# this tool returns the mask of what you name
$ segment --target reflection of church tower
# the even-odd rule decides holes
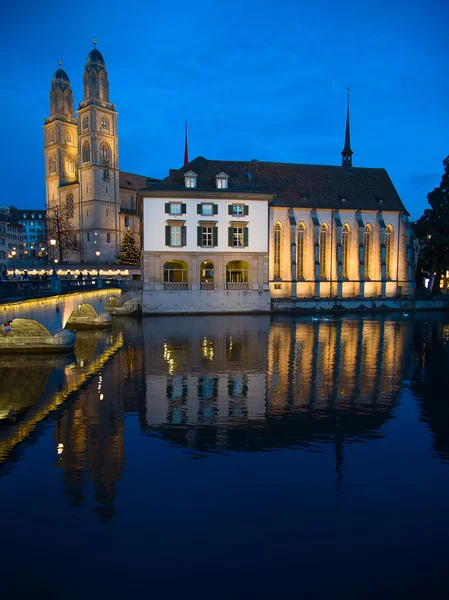
[[[84,499],[86,486],[85,479],[86,473],[94,485],[94,499],[97,504],[95,511],[102,520],[111,518],[113,514],[113,505],[115,497],[115,488],[124,468],[124,412],[121,398],[109,388],[102,396],[94,385],[90,385],[87,391],[73,404],[67,408],[60,420],[56,434],[58,447],[60,451],[58,464],[62,470],[62,476],[66,493],[72,505],[81,505]],[[97,385],[101,389],[101,379]]]
[[[61,67],[62,63],[60,61],[58,70],[53,75],[50,92],[50,117],[45,120],[44,129],[44,144],[46,184],[47,208],[60,200],[60,187],[77,181],[77,165],[78,161],[77,150],[77,127],[74,115],[74,104],[73,95],[69,78],[65,71]]]
[[[84,75],[84,101],[79,104],[78,112],[79,154],[79,185],[81,201],[79,215],[83,246],[83,256],[86,261],[96,260],[96,251],[100,251],[103,260],[113,260],[118,251],[119,187],[117,114],[116,107],[109,102],[109,81],[104,59],[96,47],[96,40],[93,48],[87,58]]]

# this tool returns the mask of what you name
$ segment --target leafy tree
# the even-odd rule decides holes
[[[140,252],[136,245],[133,233],[129,230],[126,230],[121,244],[119,253],[116,260],[116,263],[121,264],[140,264]]]
[[[421,249],[418,268],[421,273],[427,273],[430,279],[429,292],[438,292],[441,276],[449,268],[449,156],[443,160],[444,171],[440,185],[427,195],[430,208],[426,209],[414,226],[414,233],[419,240]]]
[[[71,220],[66,209],[59,204],[55,203],[47,210],[47,229],[48,247],[50,247],[50,239],[56,239],[56,251],[59,256],[59,262],[61,263],[71,255],[76,254],[81,258],[81,244],[76,235],[75,229],[72,224]]]

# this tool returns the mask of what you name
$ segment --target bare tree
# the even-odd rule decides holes
[[[73,254],[81,255],[81,244],[76,235],[75,229],[72,224],[66,208],[56,203],[47,209],[47,235],[48,241],[52,239],[56,240],[56,250],[59,256],[59,262],[61,263]]]

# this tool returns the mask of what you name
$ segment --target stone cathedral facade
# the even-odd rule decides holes
[[[79,241],[81,249],[79,254],[70,258],[87,262],[113,262],[118,254],[123,233],[127,228],[133,232],[137,244],[140,244],[140,220],[136,211],[137,190],[149,184],[155,179],[119,171],[118,121],[116,107],[110,100],[108,75],[104,58],[95,45],[87,57],[84,73],[84,98],[75,114],[73,95],[69,77],[60,64],[52,79],[50,93],[50,115],[44,122],[44,146],[46,179],[46,204],[49,211],[56,205],[64,209]]]

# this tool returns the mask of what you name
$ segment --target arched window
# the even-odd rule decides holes
[[[281,270],[281,236],[282,230],[279,222],[275,224],[274,229],[273,242],[274,250],[273,254],[274,258],[274,278],[280,278]]]
[[[83,163],[90,162],[90,145],[88,141],[85,141],[83,145],[82,156],[83,159]]]
[[[67,217],[69,218],[73,218],[74,214],[74,198],[72,193],[68,193],[66,197],[66,207]]]
[[[320,278],[325,279],[327,274],[328,252],[328,227],[326,223],[323,223],[320,228],[319,237],[319,254],[320,274]]]
[[[393,239],[393,235],[394,231],[392,226],[388,225],[386,229],[385,236],[386,260],[386,277],[390,280],[392,277],[392,261]]]
[[[67,144],[72,144],[73,142],[73,140],[71,132],[67,130],[66,133],[65,139]]]
[[[109,122],[107,118],[106,117],[102,117],[101,120],[101,128],[107,130],[109,129]]]
[[[371,257],[372,235],[372,230],[370,225],[366,225],[364,232],[364,252],[365,258],[364,256],[365,268],[365,278],[370,278],[371,274]]]
[[[66,173],[70,176],[74,176],[75,172],[75,162],[72,156],[68,155],[70,156],[66,156],[65,161],[65,169]]]
[[[83,129],[88,129],[89,125],[89,120],[87,116],[85,118],[84,116],[83,123]]]
[[[56,172],[56,158],[55,154],[51,154],[49,160],[49,173],[51,174]]]
[[[349,278],[349,263],[348,259],[350,236],[350,226],[346,223],[342,229],[342,237],[341,241],[342,249],[342,278]]]
[[[110,243],[111,241],[111,236],[109,232],[108,231],[106,238],[107,243]]]
[[[213,288],[214,280],[214,265],[210,260],[206,260],[201,263],[200,268],[200,281],[202,289]]]
[[[226,264],[226,281],[227,289],[248,289],[249,285],[248,273],[249,267],[248,263],[245,261],[232,261]]]
[[[111,152],[110,150],[110,146],[105,142],[103,142],[100,147],[100,156],[103,163],[105,163],[109,161]]]
[[[297,238],[297,279],[304,279],[305,254],[305,235],[306,231],[304,223],[300,223],[298,227]]]
[[[188,266],[186,262],[182,261],[169,261],[164,264],[164,284],[170,286],[170,284],[179,284],[172,287],[181,287],[185,286],[188,282]]]

